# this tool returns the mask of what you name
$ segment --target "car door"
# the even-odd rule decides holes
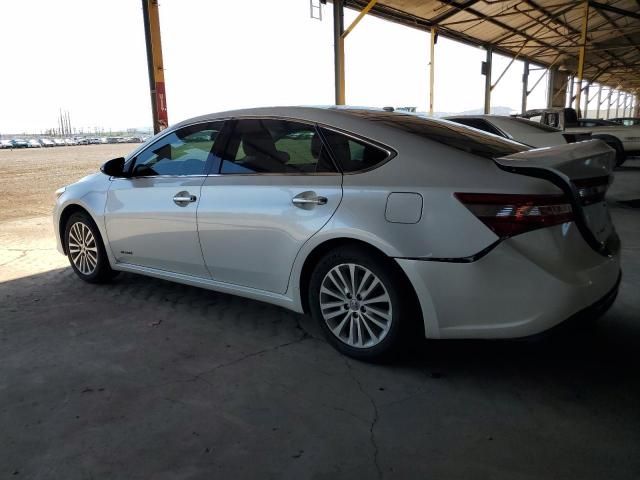
[[[256,118],[235,120],[223,156],[219,173],[208,176],[203,185],[198,211],[198,225],[202,249],[206,264],[214,280],[276,293],[285,293],[294,260],[304,243],[327,223],[340,203],[342,195],[342,177],[333,163],[314,125],[288,120]]]
[[[206,278],[210,276],[204,263],[198,237],[196,214],[202,186],[208,171],[213,167],[217,170],[220,158],[213,154],[213,145],[225,122],[207,122],[187,126],[167,134],[143,150],[126,164],[129,178],[114,178],[109,190],[105,210],[106,229],[112,253],[118,262]]]

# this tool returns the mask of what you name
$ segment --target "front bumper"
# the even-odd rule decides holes
[[[538,230],[503,241],[485,256],[473,262],[461,263],[400,259],[395,259],[409,278],[418,296],[422,308],[426,337],[433,338],[515,338],[536,335],[557,325],[604,298],[617,286],[620,274],[619,252],[605,258],[589,247],[572,225],[569,229],[561,226]]]

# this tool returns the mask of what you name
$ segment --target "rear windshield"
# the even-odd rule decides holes
[[[487,158],[497,158],[530,149],[524,145],[448,121],[431,119],[420,116],[390,112],[370,110],[357,110],[342,110],[347,113],[428,139],[466,152]]]
[[[524,126],[528,126],[532,129],[534,129],[546,132],[559,132],[562,130],[547,125],[539,122],[533,121],[527,119],[516,117],[510,117],[510,119],[514,120],[520,123]]]

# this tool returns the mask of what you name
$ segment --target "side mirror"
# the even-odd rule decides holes
[[[102,173],[109,176],[118,177],[124,177],[124,166],[125,160],[122,156],[108,161],[102,165],[100,169]]]

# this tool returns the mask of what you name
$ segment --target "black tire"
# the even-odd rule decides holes
[[[373,361],[387,360],[399,351],[400,346],[405,343],[411,331],[418,330],[420,316],[417,312],[415,297],[412,289],[398,265],[382,255],[358,246],[346,246],[328,252],[316,265],[310,278],[308,293],[309,305],[312,316],[317,321],[330,344],[343,354],[360,360]],[[359,271],[362,279],[366,269],[379,280],[388,296],[391,308],[390,323],[386,332],[379,342],[366,347],[363,340],[375,341],[373,337],[366,332],[365,325],[378,333],[382,332],[369,320],[365,322],[367,312],[370,316],[375,310],[361,313],[359,309],[365,309],[365,302],[359,307],[350,303],[337,307],[332,307],[331,311],[325,309],[328,315],[335,313],[336,320],[325,320],[321,306],[321,295],[326,304],[332,297],[320,292],[328,273],[341,265],[349,272],[347,264],[352,264],[360,267]],[[362,322],[361,327],[363,333],[359,338],[363,346],[355,347],[338,338],[327,323],[345,321],[345,328],[356,328],[348,316],[353,315],[354,322]],[[384,317],[373,316],[379,321]],[[336,303],[340,302],[349,300],[340,300],[336,299]],[[343,313],[348,319],[344,321]],[[338,329],[338,324],[332,327]],[[375,304],[377,309],[380,304]],[[344,298],[347,294],[345,289]],[[341,332],[346,333],[343,328]]]
[[[65,248],[70,264],[76,275],[84,281],[90,283],[105,283],[110,281],[119,273],[111,269],[104,245],[98,228],[93,220],[88,214],[81,212],[76,212],[71,215],[67,221],[64,233]],[[89,248],[95,248],[96,259],[94,268],[88,262],[83,265],[89,265],[84,273],[77,265],[72,255],[73,248],[70,247],[70,238],[77,236],[77,233],[71,233],[73,227],[75,232],[84,227],[89,229],[95,242],[87,244]],[[88,267],[92,267],[90,272]]]

